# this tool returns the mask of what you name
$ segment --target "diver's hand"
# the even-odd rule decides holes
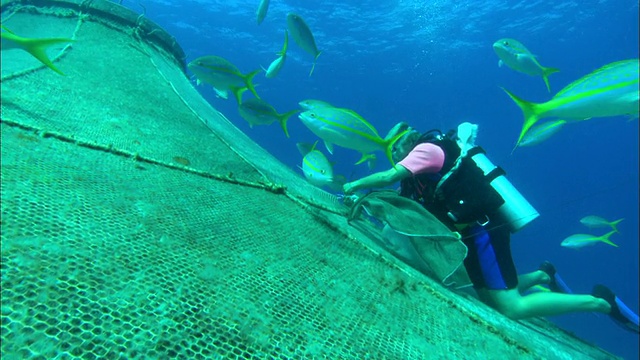
[[[355,191],[355,189],[354,182],[348,182],[350,183],[345,183],[343,186],[343,190],[345,195],[350,195],[354,193]]]
[[[352,194],[350,195],[344,194],[342,195],[338,195],[338,199],[345,205],[349,207],[351,207],[357,202],[359,198],[358,195]]]

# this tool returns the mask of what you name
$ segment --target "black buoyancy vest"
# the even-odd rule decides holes
[[[441,178],[451,171],[461,153],[460,149],[457,143],[455,132],[451,131],[445,135],[438,131],[439,135],[433,135],[434,131],[429,131],[422,136],[416,145],[423,143],[431,143],[442,148],[445,158],[442,169],[437,173],[421,174],[404,179],[401,184],[401,195],[418,201],[430,212],[446,225],[451,226],[456,223],[465,223],[479,220],[489,212],[501,205],[504,201],[488,183],[492,180],[486,178],[481,170],[470,159],[464,159],[452,176],[445,180],[437,194],[436,189]],[[452,219],[457,217],[457,221]]]

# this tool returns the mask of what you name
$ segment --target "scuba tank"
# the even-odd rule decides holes
[[[507,179],[505,171],[491,162],[481,147],[475,145],[475,139],[477,131],[477,124],[463,123],[458,128],[456,139],[456,147],[460,147],[460,153],[451,169],[443,176],[436,186],[435,199],[444,205],[443,211],[447,217],[455,223],[460,224],[474,222],[485,225],[490,221],[496,225],[505,225],[509,227],[511,233],[515,233],[540,215],[537,211]]]
[[[484,152],[481,147],[473,147],[466,155],[483,171],[485,178],[491,179],[489,184],[502,198],[504,202],[497,210],[496,212],[504,223],[509,227],[511,233],[515,233],[521,229],[539,216],[539,213],[509,181],[505,176],[505,172],[490,161]]]

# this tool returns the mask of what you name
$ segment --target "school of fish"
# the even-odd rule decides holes
[[[206,84],[211,86],[219,98],[228,99],[229,93],[233,94],[238,106],[239,115],[248,122],[250,127],[278,123],[289,138],[287,122],[297,112],[302,123],[323,142],[329,154],[333,154],[334,145],[357,151],[362,155],[356,164],[367,163],[372,170],[376,163],[376,152],[382,152],[393,165],[391,154],[393,145],[404,133],[390,139],[382,138],[375,127],[354,110],[335,106],[322,100],[310,99],[299,101],[300,108],[281,113],[258,95],[253,79],[263,71],[266,79],[273,79],[281,72],[286,62],[290,36],[299,48],[314,58],[308,75],[313,75],[320,53],[311,28],[303,17],[290,11],[286,16],[283,46],[274,59],[266,68],[262,67],[244,73],[231,62],[217,54],[199,57],[188,63],[187,68],[193,74],[197,85]],[[537,145],[548,139],[569,124],[594,118],[626,115],[633,119],[638,117],[640,94],[638,87],[639,63],[637,58],[609,63],[574,81],[559,91],[547,101],[538,103],[525,100],[503,88],[508,97],[521,109],[524,118],[523,125],[514,148]],[[499,59],[499,64],[521,73],[542,78],[548,92],[552,92],[548,77],[560,70],[556,68],[543,66],[538,56],[532,52],[521,42],[512,38],[503,38],[494,42],[492,47]],[[30,38],[17,35],[2,24],[2,51],[17,49],[26,51],[48,68],[61,75],[66,75],[54,65],[46,51],[50,46],[74,43],[76,39],[58,37],[44,38]],[[312,167],[310,161],[303,162],[304,173],[308,180],[311,173],[317,172],[312,183],[327,184],[315,180],[330,172],[328,161],[315,161]],[[256,12],[256,22],[259,26],[267,17],[270,0],[260,0]],[[591,237],[587,240],[581,236],[581,243],[606,242],[606,238]],[[302,156],[312,155],[319,158],[320,152],[315,147]],[[243,94],[248,91],[254,97],[243,102]]]
[[[581,249],[581,248],[593,246],[599,243],[604,243],[614,247],[618,247],[618,245],[614,243],[609,239],[612,235],[620,232],[616,226],[625,219],[623,218],[612,221],[606,220],[605,218],[595,215],[589,215],[580,219],[580,223],[591,229],[596,228],[610,228],[612,230],[602,235],[584,234],[582,233],[570,235],[561,242],[562,247],[573,249]]]
[[[506,93],[522,111],[524,119],[523,125],[515,147],[529,146],[539,144],[561,130],[567,123],[578,122],[594,118],[619,116],[624,115],[634,118],[638,118],[640,93],[638,87],[639,63],[637,58],[609,63],[578,79],[563,88],[548,101],[540,103],[528,101],[503,88]],[[520,42],[514,39],[504,38],[495,42],[492,47],[499,58],[499,67],[503,64],[516,71],[529,75],[542,77],[549,92],[551,91],[548,76],[559,71],[555,68],[542,66],[537,57]],[[540,125],[539,120],[552,118]]]

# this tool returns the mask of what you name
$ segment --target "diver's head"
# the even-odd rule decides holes
[[[407,131],[405,135],[404,135],[394,143],[392,151],[392,158],[395,163],[405,158],[414,147],[419,138],[420,138],[421,134],[410,126],[405,122],[400,122],[393,127],[389,132],[385,138],[387,140],[392,138],[405,131]]]

